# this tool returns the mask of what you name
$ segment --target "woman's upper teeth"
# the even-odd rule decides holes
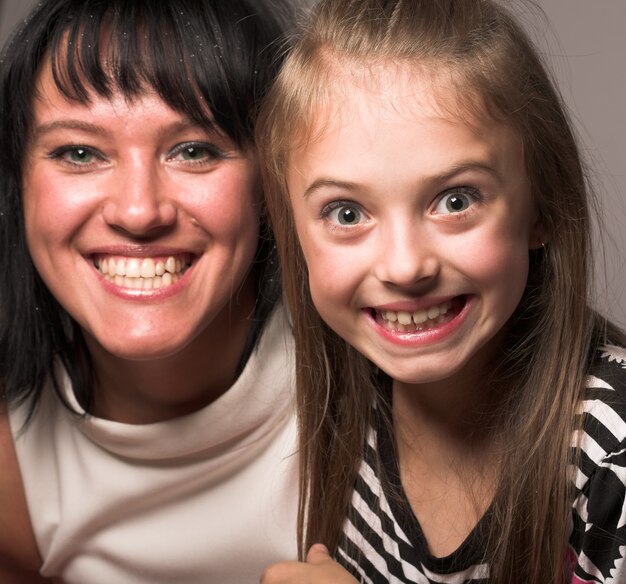
[[[172,256],[155,258],[147,257],[139,257],[107,256],[103,255],[96,257],[95,264],[101,274],[112,276],[124,276],[134,278],[152,278],[166,274],[178,274],[183,272],[189,267],[190,261],[189,254],[178,256]]]

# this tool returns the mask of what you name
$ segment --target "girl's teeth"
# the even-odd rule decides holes
[[[382,311],[380,315],[385,326],[391,330],[402,332],[407,332],[414,329],[421,330],[430,328],[436,324],[444,323],[445,317],[451,306],[450,302],[448,301],[438,305],[432,306],[427,309],[423,309],[410,313],[407,311]]]
[[[397,320],[397,313],[392,311],[386,311],[384,314],[384,318],[390,322],[396,322]]]
[[[434,319],[438,317],[440,313],[439,308],[438,306],[434,306],[429,308],[427,312],[429,320],[430,319]]]
[[[427,311],[423,310],[420,310],[413,313],[413,321],[417,324],[421,324],[427,321],[429,317]]]
[[[397,313],[397,320],[399,324],[404,325],[408,325],[412,323],[412,315],[407,312],[401,311]]]

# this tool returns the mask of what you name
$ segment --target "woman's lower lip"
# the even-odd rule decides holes
[[[364,310],[368,321],[378,335],[387,341],[397,345],[412,347],[424,346],[439,342],[451,335],[461,326],[470,310],[473,297],[469,296],[465,296],[465,301],[461,309],[451,318],[428,328],[422,330],[408,331],[399,331],[391,330],[382,325],[370,311]]]

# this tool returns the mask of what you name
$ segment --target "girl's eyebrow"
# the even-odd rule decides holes
[[[503,178],[500,172],[493,166],[484,162],[470,161],[466,161],[455,164],[444,171],[431,177],[430,180],[437,182],[444,182],[453,178],[458,175],[466,172],[475,171],[490,174],[499,182],[503,182]]]
[[[455,164],[444,171],[427,178],[427,182],[439,183],[448,181],[458,175],[466,172],[475,171],[486,173],[494,177],[498,182],[502,183],[503,179],[501,173],[494,167],[486,163],[474,161],[468,161]],[[358,189],[359,185],[354,182],[328,178],[320,178],[315,180],[312,184],[308,186],[303,195],[305,199],[309,197],[317,190],[328,187],[341,189],[349,191],[353,191]]]
[[[305,199],[309,197],[317,190],[328,187],[332,187],[352,191],[357,189],[358,187],[357,183],[326,178],[321,178],[315,180],[305,191],[303,195]]]

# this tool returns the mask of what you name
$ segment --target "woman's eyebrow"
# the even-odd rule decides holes
[[[159,129],[159,135],[164,136],[171,135],[190,130],[200,130],[206,132],[211,132],[216,131],[215,127],[211,125],[202,125],[195,121],[188,118],[182,118],[181,120],[162,125]]]
[[[35,139],[58,130],[76,130],[97,135],[104,136],[110,132],[103,126],[81,120],[65,119],[43,123],[38,125],[33,128],[32,135]],[[163,125],[158,130],[159,135],[165,136],[182,132],[192,129],[196,129],[211,132],[219,131],[213,126],[204,126],[188,118],[185,118],[178,121]]]
[[[106,134],[106,129],[102,126],[88,122],[77,120],[68,119],[66,120],[57,120],[50,122],[40,124],[34,127],[32,133],[33,137],[36,138],[53,132],[57,130],[78,130],[95,134],[102,135]]]

